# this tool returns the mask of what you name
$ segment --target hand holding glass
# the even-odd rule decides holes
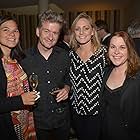
[[[60,88],[53,88],[51,92],[50,91],[51,96],[52,94],[57,105],[56,111],[57,113],[61,113],[64,112],[64,108],[62,107],[62,103],[61,102],[57,102],[56,99],[58,97],[56,97],[59,92]]]

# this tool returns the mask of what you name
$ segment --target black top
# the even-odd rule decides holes
[[[34,111],[35,121],[36,127],[40,128],[41,129],[49,129],[56,128],[60,126],[67,121],[68,121],[69,117],[69,112],[68,105],[67,101],[62,101],[61,104],[63,104],[63,108],[65,108],[64,112],[60,113],[56,111],[58,106],[55,100],[51,94],[49,93],[51,92],[53,88],[61,87],[65,85],[70,85],[69,80],[68,71],[69,73],[69,57],[66,51],[58,47],[54,47],[52,53],[47,60],[41,55],[37,48],[29,48],[26,53],[26,58],[22,61],[22,65],[28,75],[29,75],[33,72],[37,74],[39,79],[39,84],[36,91],[40,91],[40,96],[41,96]]]
[[[104,101],[106,105],[105,109],[105,113],[103,121],[103,137],[104,139],[113,140],[129,140],[129,136],[128,135],[125,131],[124,127],[122,127],[122,117],[120,109],[120,105],[121,95],[122,97],[121,91],[122,87],[120,87],[116,89],[112,90],[106,85],[105,87],[104,94]]]

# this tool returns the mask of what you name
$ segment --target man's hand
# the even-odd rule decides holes
[[[65,85],[64,88],[56,90],[55,92],[59,92],[58,93],[56,97],[56,101],[59,102],[63,100],[66,100],[67,99],[69,94],[70,88],[68,85]]]

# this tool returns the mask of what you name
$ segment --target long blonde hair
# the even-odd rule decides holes
[[[76,39],[75,36],[75,31],[74,33],[75,27],[78,21],[82,18],[84,18],[88,20],[92,28],[94,28],[94,32],[95,32],[91,39],[92,43],[93,43],[93,47],[95,47],[94,50],[96,50],[100,48],[101,46],[101,45],[98,38],[97,31],[95,30],[95,26],[91,17],[84,12],[83,12],[79,14],[75,19],[72,24],[71,29],[71,30],[70,45],[73,50],[75,51],[79,48],[79,44]]]

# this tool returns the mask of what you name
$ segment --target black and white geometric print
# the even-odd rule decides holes
[[[72,93],[70,99],[72,107],[77,113],[77,114],[84,115],[93,115],[98,114],[99,104],[99,95],[101,88],[103,76],[104,68],[106,66],[105,49],[102,47],[97,51],[85,62],[83,62],[77,54],[73,51],[70,52],[71,63],[70,70],[70,77],[72,85]]]

